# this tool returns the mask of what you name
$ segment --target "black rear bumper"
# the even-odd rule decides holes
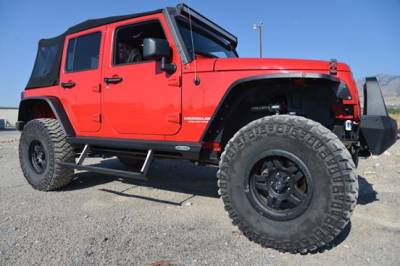
[[[361,145],[369,150],[370,154],[377,155],[381,154],[389,148],[396,142],[398,134],[397,122],[389,116],[386,107],[378,81],[375,77],[367,78],[364,87],[364,115],[361,117],[360,128]]]

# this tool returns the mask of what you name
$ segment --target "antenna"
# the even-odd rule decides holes
[[[253,26],[253,30],[258,31],[259,35],[259,55],[261,59],[263,56],[263,48],[262,39],[262,35],[263,25],[264,27],[263,21],[260,21],[258,24],[254,24]]]
[[[194,70],[195,74],[194,81],[193,81],[195,85],[199,85],[200,84],[200,80],[198,76],[197,64],[195,48],[193,33],[191,15],[191,9],[189,4],[189,0],[187,0],[187,5],[189,6],[188,11],[189,23],[191,39],[192,49],[192,57],[194,61]]]

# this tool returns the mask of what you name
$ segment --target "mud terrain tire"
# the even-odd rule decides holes
[[[320,124],[302,117],[285,115],[276,115],[259,119],[250,123],[238,131],[228,143],[221,157],[218,174],[218,184],[225,208],[233,222],[243,233],[247,238],[265,247],[273,248],[283,252],[300,253],[305,253],[323,249],[337,237],[349,222],[351,214],[356,205],[358,194],[358,187],[356,170],[351,155],[339,139],[330,131]],[[299,181],[290,182],[285,180],[295,180],[301,178],[302,192],[298,193],[300,189]],[[288,191],[292,188],[295,188],[296,193]],[[287,200],[281,196],[290,195]],[[301,196],[293,196],[291,193]],[[300,205],[295,205],[292,201]]]
[[[75,156],[73,148],[66,141],[66,134],[56,119],[35,119],[27,123],[24,128],[20,138],[19,153],[20,164],[25,177],[31,186],[36,189],[42,191],[49,191],[58,189],[70,183],[74,175],[74,170],[60,165],[61,162],[75,163]]]

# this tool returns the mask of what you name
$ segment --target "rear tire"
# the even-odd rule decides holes
[[[320,124],[305,118],[285,115],[278,115],[262,118],[250,123],[237,132],[227,145],[222,155],[218,175],[220,192],[227,211],[234,225],[237,225],[247,238],[265,247],[270,247],[284,252],[299,253],[307,253],[324,247],[338,236],[348,223],[352,212],[356,204],[358,193],[357,175],[351,155],[340,140],[330,131]]]
[[[21,135],[19,147],[19,154],[20,164],[24,175],[29,184],[34,188],[41,191],[49,191],[58,189],[65,186],[73,179],[74,173],[73,169],[64,167],[60,163],[64,162],[75,163],[75,156],[73,148],[66,141],[66,135],[62,127],[56,119],[35,119],[26,124]]]

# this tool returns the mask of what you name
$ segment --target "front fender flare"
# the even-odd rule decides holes
[[[281,79],[296,79],[300,78],[305,79],[321,79],[330,81],[338,84],[338,85],[342,84],[345,86],[338,86],[336,93],[336,97],[344,99],[349,99],[351,95],[346,85],[340,79],[335,76],[327,74],[313,73],[303,73],[286,73],[272,74],[253,76],[240,79],[232,83],[225,93],[221,99],[210,120],[201,138],[201,141],[207,141],[209,136],[212,135],[215,130],[218,123],[219,117],[222,113],[227,100],[229,96],[236,87],[241,86],[247,83],[260,81],[264,80]]]

